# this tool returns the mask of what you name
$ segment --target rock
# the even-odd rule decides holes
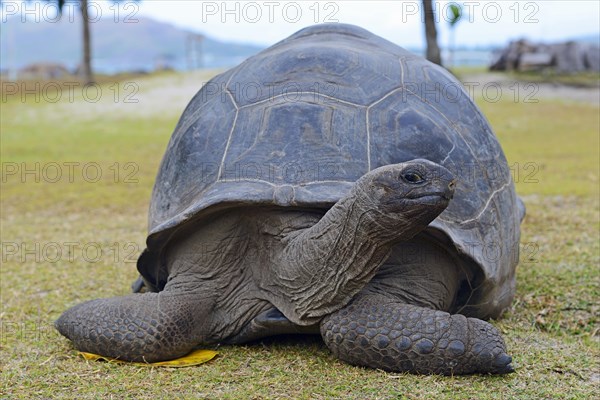
[[[585,71],[584,59],[584,55],[582,47],[579,43],[573,42],[568,42],[561,44],[554,45],[555,68],[557,72],[566,73],[573,73]]]
[[[518,69],[521,71],[539,70],[540,69],[551,66],[553,61],[553,55],[550,53],[524,53],[520,57],[518,65]]]
[[[508,71],[517,69],[519,64],[519,59],[522,54],[528,52],[535,52],[535,45],[524,39],[519,40],[510,42],[507,48],[501,52],[496,61],[492,65],[490,69],[495,70],[506,70]]]
[[[584,64],[587,70],[595,72],[600,72],[600,47],[593,45],[588,45],[584,50]]]
[[[576,73],[586,71],[600,71],[600,48],[596,45],[582,43],[571,41],[562,43],[548,44],[536,44],[521,38],[521,40],[510,42],[508,46],[497,54],[495,61],[490,65],[490,70],[509,71],[514,70],[525,71],[547,69],[552,69],[560,73]]]

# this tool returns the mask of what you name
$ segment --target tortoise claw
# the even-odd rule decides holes
[[[511,363],[512,363],[512,357],[505,353],[502,353],[494,359],[493,363],[494,369],[494,373],[501,374],[506,374],[515,372],[515,370]]]

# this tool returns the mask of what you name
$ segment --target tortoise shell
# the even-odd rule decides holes
[[[146,283],[154,290],[162,289],[168,276],[162,257],[164,248],[177,230],[218,210],[230,207],[272,206],[303,208],[328,208],[346,194],[357,179],[377,167],[422,158],[441,164],[454,173],[458,180],[455,195],[449,206],[427,229],[456,250],[468,271],[470,286],[458,303],[461,313],[482,317],[497,316],[511,302],[514,292],[514,271],[518,260],[520,205],[504,154],[488,123],[458,81],[447,71],[359,27],[341,24],[324,24],[306,28],[207,82],[188,104],[174,131],[159,169],[150,204],[147,248],[138,261],[138,268]]]

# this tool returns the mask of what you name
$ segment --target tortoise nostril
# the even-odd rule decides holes
[[[452,180],[448,185],[448,187],[450,190],[454,190],[456,186],[456,179]]]

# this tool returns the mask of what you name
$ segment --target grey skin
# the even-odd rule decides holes
[[[393,371],[445,374],[484,373],[505,373],[513,371],[502,338],[496,329],[482,320],[449,313],[458,290],[460,268],[452,253],[422,232],[449,204],[455,191],[455,178],[446,168],[425,159],[375,168],[359,179],[347,194],[327,210],[260,207],[249,213],[237,208],[217,213],[178,233],[165,250],[168,280],[163,290],[156,293],[145,293],[90,301],[71,308],[56,321],[57,330],[72,341],[77,349],[126,360],[151,362],[181,357],[198,345],[245,342],[276,333],[295,332],[319,332],[334,355],[348,363]],[[422,255],[416,259],[406,259],[406,250],[417,245]]]

